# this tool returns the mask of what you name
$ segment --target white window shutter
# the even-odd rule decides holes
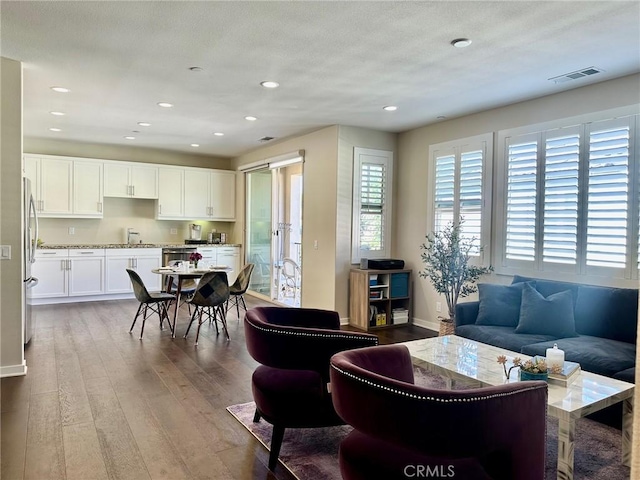
[[[505,259],[534,262],[536,258],[536,213],[537,191],[537,167],[538,145],[536,140],[529,141],[509,143],[507,147],[507,176],[505,236]]]
[[[484,153],[482,149],[464,152],[460,154],[460,174],[459,189],[460,209],[459,214],[464,220],[461,230],[461,235],[466,238],[473,239],[473,248],[469,251],[470,255],[479,256],[480,252],[482,235],[482,208],[483,202],[482,193]]]

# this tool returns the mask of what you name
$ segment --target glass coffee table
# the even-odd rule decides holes
[[[588,372],[581,371],[576,379],[566,387],[553,384],[548,385],[548,414],[558,419],[558,455],[557,480],[573,480],[575,424],[576,420],[619,402],[623,402],[622,453],[622,464],[630,466],[631,456],[634,384],[632,384]],[[497,363],[497,357],[504,354],[507,358],[507,370],[516,356],[526,360],[532,357],[453,335],[406,342],[402,343],[409,348],[413,364],[444,378],[447,384],[447,388],[451,388],[453,381],[459,381],[470,386],[495,386],[518,381],[517,369],[511,372],[511,378],[507,381],[502,365]]]

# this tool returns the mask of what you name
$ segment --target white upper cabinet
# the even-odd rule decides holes
[[[66,157],[57,157],[24,155],[25,175],[32,181],[32,192],[36,200],[36,207],[41,217],[60,217],[101,218],[103,201],[102,188],[102,162],[87,160],[77,160]]]
[[[158,167],[154,165],[140,164],[128,162],[117,162],[105,162],[104,173],[104,196],[109,197],[133,198],[158,199]]]
[[[229,171],[185,168],[185,218],[193,220],[200,219],[210,220],[231,221],[235,220],[235,172]]]
[[[103,166],[101,162],[91,161],[74,161],[73,166],[73,213],[77,216],[96,217],[101,218],[103,215]]]
[[[159,191],[156,214],[156,219],[184,219],[184,202],[185,198],[184,189],[184,177],[185,175],[184,168],[170,167],[159,167]]]

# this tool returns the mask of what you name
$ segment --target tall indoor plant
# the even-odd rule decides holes
[[[494,268],[469,265],[470,253],[474,247],[475,238],[466,238],[461,235],[461,227],[463,223],[463,217],[457,223],[451,222],[441,231],[433,232],[426,236],[426,242],[419,247],[423,250],[420,257],[425,265],[424,270],[419,272],[420,277],[429,278],[437,293],[445,296],[448,310],[448,318],[441,318],[441,334],[452,333],[455,325],[455,308],[459,299],[477,291],[476,283],[481,276],[491,272]]]

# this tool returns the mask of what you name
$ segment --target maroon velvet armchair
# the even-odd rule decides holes
[[[338,312],[323,310],[303,308],[257,307],[247,311],[244,323],[247,348],[252,357],[260,364],[252,375],[252,389],[256,406],[255,423],[262,418],[273,425],[269,464],[270,471],[275,468],[286,428],[303,428],[339,425],[344,423],[334,410],[328,387],[330,358],[336,353],[344,350],[377,345],[378,337],[369,334],[341,331]]]
[[[414,385],[413,367],[408,349],[401,345],[387,345],[338,353],[331,360],[331,380],[333,400],[336,411],[354,430],[341,442],[339,456],[342,475],[345,480],[380,478],[391,479],[422,478],[429,472],[432,478],[445,478],[511,480],[543,480],[545,471],[547,384],[543,382],[525,382],[466,390],[437,390]]]

